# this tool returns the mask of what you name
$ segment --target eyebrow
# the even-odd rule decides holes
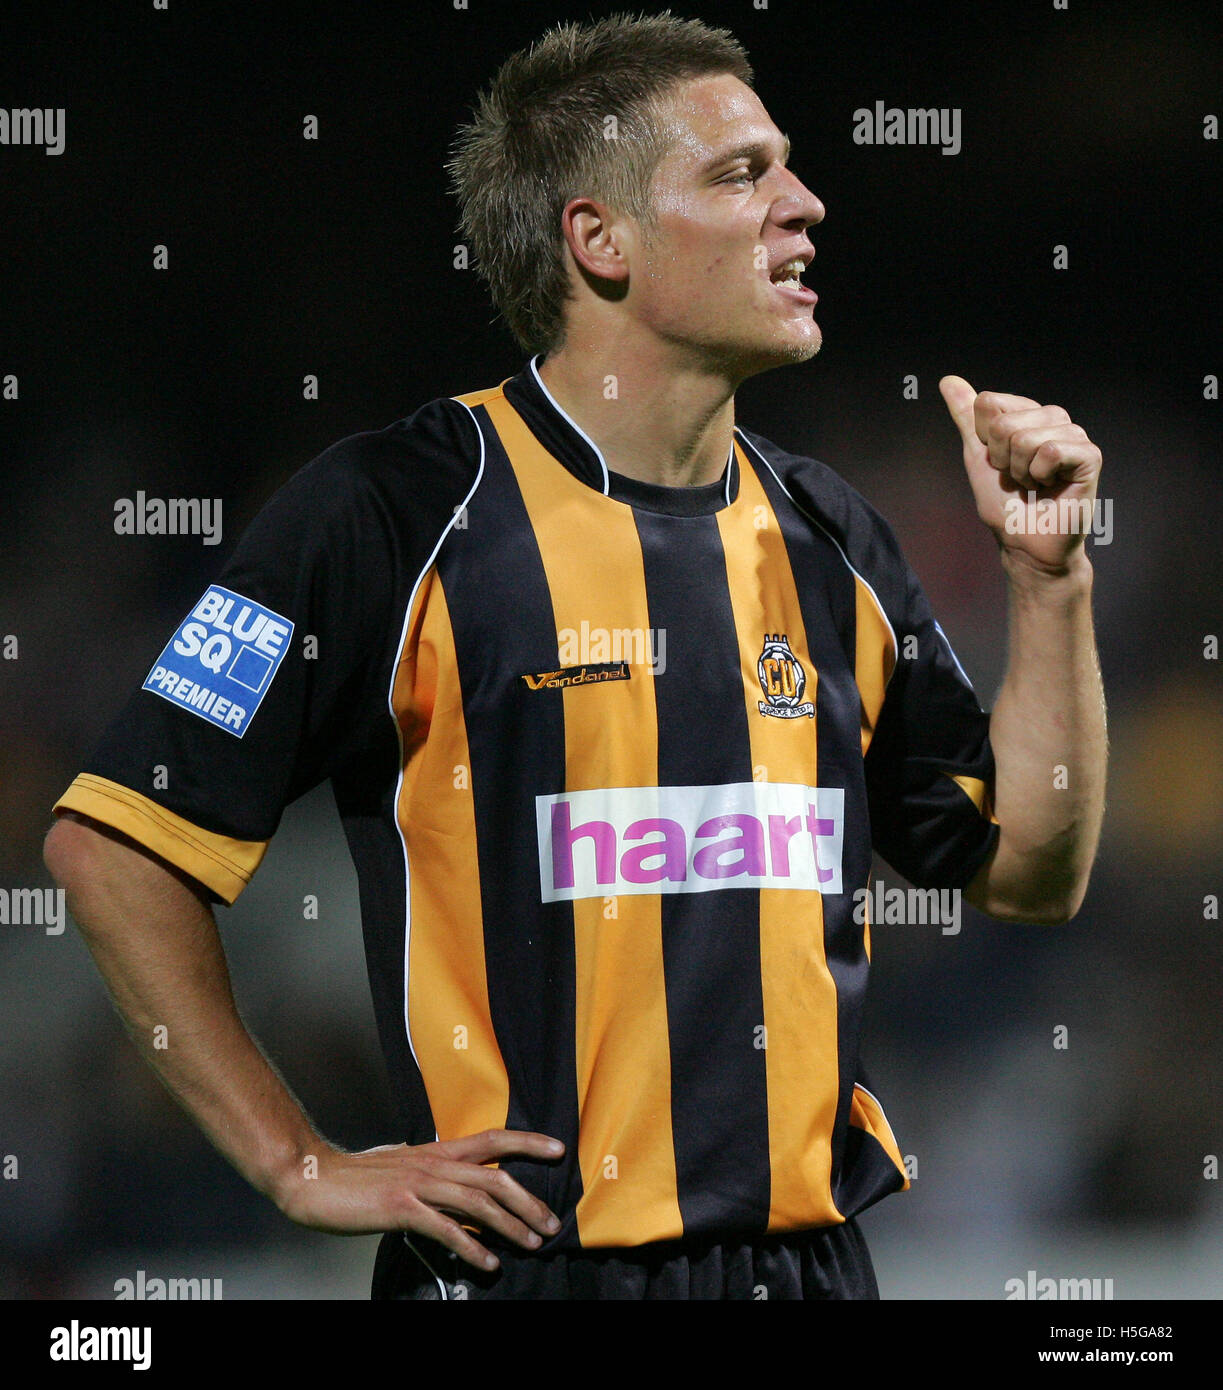
[[[771,145],[761,141],[754,141],[718,154],[706,164],[705,172],[723,165],[742,160],[757,160],[768,163],[770,157]],[[780,162],[784,165],[788,163],[791,150],[791,143],[788,137],[784,137],[784,144]]]

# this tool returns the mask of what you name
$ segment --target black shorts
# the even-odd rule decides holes
[[[475,1299],[490,1300],[874,1300],[880,1297],[869,1252],[855,1220],[843,1224],[748,1241],[708,1242],[675,1241],[636,1247],[559,1252],[543,1256],[497,1249],[501,1267],[490,1273],[478,1270],[433,1241],[400,1232],[386,1233],[378,1249],[371,1298],[407,1300]]]

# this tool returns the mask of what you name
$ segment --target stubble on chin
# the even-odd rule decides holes
[[[822,346],[822,336],[817,329],[813,336],[801,342],[792,344],[786,358],[787,363],[795,364],[807,361],[816,355]]]
[[[817,328],[813,335],[800,341],[792,341],[779,348],[777,365],[795,365],[808,361],[816,355],[822,346],[822,335]]]

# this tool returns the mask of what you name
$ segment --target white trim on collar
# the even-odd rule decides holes
[[[610,481],[609,470],[601,450],[586,433],[558,403],[543,381],[536,364],[543,354],[539,353],[530,359],[529,366],[536,382],[551,405],[587,444],[592,449],[601,467],[603,478],[603,495],[610,495]],[[731,487],[733,480],[735,460],[734,438],[732,429],[732,439],[727,460],[725,498],[727,505],[731,504]]]
[[[602,452],[594,442],[556,401],[541,378],[536,366],[537,361],[542,354],[538,354],[530,360],[530,369],[537,383],[553,407],[589,446],[595,454],[602,470],[604,495],[610,495],[610,482],[609,471]]]

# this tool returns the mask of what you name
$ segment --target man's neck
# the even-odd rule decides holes
[[[683,367],[625,347],[596,350],[568,344],[539,365],[539,375],[558,404],[597,445],[611,471],[643,482],[672,486],[688,486],[713,483],[723,475],[731,448],[734,422],[734,386],[726,378],[692,367]]]

